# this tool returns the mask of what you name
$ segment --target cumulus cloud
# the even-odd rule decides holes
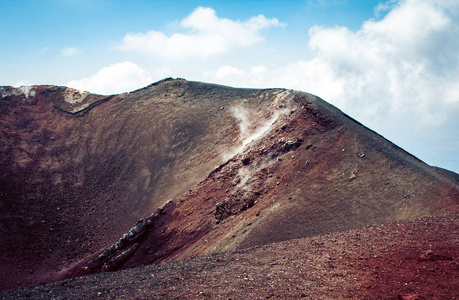
[[[353,32],[344,27],[330,28],[315,27],[310,30],[310,47],[317,53],[317,57],[334,78],[340,80],[342,84],[335,96],[344,108],[353,109],[359,107],[364,114],[366,108],[376,111],[369,111],[371,117],[376,114],[387,113],[399,117],[416,114],[425,122],[434,123],[443,120],[447,112],[442,110],[447,107],[441,104],[459,102],[459,94],[453,95],[449,93],[451,85],[456,85],[459,81],[459,23],[451,17],[448,1],[432,1],[408,0],[400,2],[380,21],[370,20],[364,23],[359,31]]]
[[[67,83],[67,86],[82,90],[100,94],[110,94],[128,92],[145,86],[152,82],[152,78],[151,74],[132,62],[126,61],[127,62],[116,63],[101,69],[95,74],[89,77],[78,80],[73,80]]]
[[[204,75],[208,81],[214,78],[222,83],[240,86],[275,86],[292,88],[306,91],[316,94],[364,122],[371,124],[390,118],[427,125],[435,125],[444,121],[459,109],[459,38],[458,6],[456,1],[442,0],[406,0],[382,4],[379,8],[390,10],[380,21],[372,19],[364,22],[359,30],[353,31],[346,27],[329,28],[318,26],[312,27],[309,31],[310,38],[309,47],[315,54],[314,59],[291,62],[287,65],[271,69],[265,67],[239,68],[225,66],[215,71],[208,71]]]
[[[285,26],[275,18],[269,19],[262,15],[256,16],[244,21],[235,21],[217,16],[215,10],[208,8],[199,7],[179,23],[179,26],[187,32],[185,33],[175,33],[171,35],[167,35],[163,32],[151,30],[145,33],[126,34],[119,49],[126,51],[130,51],[140,53],[147,55],[152,55],[170,58],[206,57],[227,52],[231,49],[237,47],[247,47],[263,41],[260,31],[267,28],[274,27]]]
[[[66,57],[68,57],[76,55],[82,53],[84,50],[77,48],[73,47],[69,47],[61,50],[61,56]]]

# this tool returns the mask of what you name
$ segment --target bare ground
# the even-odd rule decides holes
[[[231,252],[198,257],[148,266],[142,266],[117,272],[93,275],[66,280],[50,284],[0,292],[1,299],[222,299],[286,299],[299,298],[322,299],[456,299],[459,295],[459,214],[446,216],[428,217],[410,221],[403,221],[348,231],[283,242]]]

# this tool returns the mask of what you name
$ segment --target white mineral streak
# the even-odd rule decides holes
[[[82,102],[89,94],[90,93],[74,89],[69,88],[65,90],[64,96],[64,100],[68,103],[72,104],[76,104]]]

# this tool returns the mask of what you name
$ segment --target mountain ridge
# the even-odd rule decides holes
[[[262,245],[269,243],[351,229],[373,224],[458,212],[459,190],[457,183],[319,98],[310,94],[284,89],[239,89],[177,79],[167,79],[130,93],[107,96],[93,95],[63,87],[35,86],[22,93],[3,87],[0,103],[4,117],[0,133],[6,144],[2,146],[2,190],[17,189],[2,196],[4,207],[6,199],[19,202],[1,214],[2,227],[12,227],[13,237],[27,249],[17,255],[14,249],[1,249],[8,254],[5,271],[19,273],[1,287],[11,287],[19,277],[27,284],[52,281],[105,270],[112,271],[147,264]],[[34,252],[41,242],[48,246],[52,255]],[[20,211],[25,222],[14,221]],[[37,266],[37,257],[45,258],[45,263]],[[37,227],[41,219],[51,226]],[[50,209],[48,202],[54,204],[61,212]],[[29,267],[15,268],[15,261]],[[30,238],[26,230],[42,239]],[[87,244],[86,248],[78,249],[78,243]],[[27,193],[18,190],[17,185],[23,186]],[[3,235],[4,243],[8,241],[5,229]],[[26,199],[35,199],[35,207]],[[65,114],[56,114],[55,108]]]

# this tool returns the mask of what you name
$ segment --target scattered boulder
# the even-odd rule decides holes
[[[301,139],[297,139],[296,141],[289,140],[283,144],[282,149],[284,152],[288,152],[294,150],[295,150],[301,146],[302,142],[302,140]]]
[[[244,156],[243,156],[241,160],[243,164],[243,165],[247,165],[250,164],[251,160],[250,157]]]

